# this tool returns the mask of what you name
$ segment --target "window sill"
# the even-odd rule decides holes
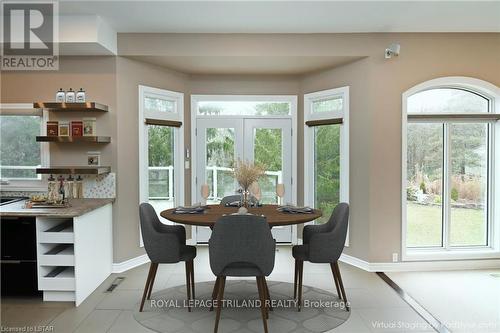
[[[489,247],[482,247],[480,248],[474,249],[438,250],[434,249],[430,250],[407,250],[402,256],[402,261],[429,261],[452,260],[460,260],[483,259],[500,258],[500,250]]]

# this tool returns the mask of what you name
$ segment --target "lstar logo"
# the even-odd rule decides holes
[[[35,2],[21,1],[14,2],[6,1],[2,3],[3,21],[2,27],[3,31],[1,69],[5,70],[58,70],[58,30],[57,3],[53,1]]]

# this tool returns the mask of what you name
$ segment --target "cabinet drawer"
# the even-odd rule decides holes
[[[74,243],[73,220],[49,219],[40,219],[37,228],[38,243]]]
[[[75,291],[75,282],[74,267],[64,267],[44,266],[39,267],[44,273],[39,276],[38,286],[40,290],[70,291]]]
[[[56,244],[58,245],[50,244],[40,244],[39,249],[41,253],[38,258],[39,265],[44,266],[74,266],[75,261],[74,256],[74,249],[73,244]]]

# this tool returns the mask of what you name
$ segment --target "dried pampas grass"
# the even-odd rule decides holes
[[[239,184],[244,190],[248,190],[251,184],[257,181],[260,177],[264,175],[265,169],[263,166],[254,164],[254,163],[247,161],[243,161],[239,159],[235,161],[234,174],[235,179],[237,180]]]

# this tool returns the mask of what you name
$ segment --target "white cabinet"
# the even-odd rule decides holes
[[[38,286],[43,292],[44,301],[74,301],[77,306],[97,288],[111,273],[112,265],[112,204],[108,204],[82,215],[70,218],[36,217],[37,239]]]

